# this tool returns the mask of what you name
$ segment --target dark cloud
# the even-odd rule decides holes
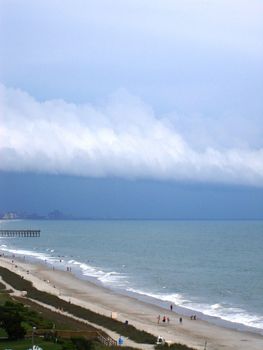
[[[3,113],[1,127],[0,154],[1,158],[0,169],[6,171],[24,171],[99,177],[113,176],[127,178],[138,178],[166,180],[184,180],[203,182],[218,182],[255,185],[263,186],[263,149],[253,147],[248,144],[245,148],[229,147],[223,137],[222,142],[213,143],[209,142],[209,135],[212,130],[209,123],[202,122],[203,138],[206,142],[200,147],[196,147],[194,140],[200,138],[200,128],[194,133],[196,129],[191,129],[192,136],[189,140],[185,136],[187,129],[183,132],[177,127],[172,117],[158,118],[150,107],[137,98],[123,91],[118,92],[109,99],[108,103],[102,106],[69,104],[62,100],[52,100],[44,102],[39,102],[25,92],[13,89],[8,89],[1,85],[1,109]]]

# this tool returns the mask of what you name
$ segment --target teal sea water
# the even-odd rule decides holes
[[[105,286],[166,307],[173,302],[175,310],[187,316],[195,313],[202,318],[236,328],[241,328],[245,326],[254,327],[254,330],[263,333],[263,221],[94,221],[22,221],[1,221],[1,228],[41,229],[41,238],[0,238],[0,249],[6,254],[13,254],[55,265],[60,269],[72,268],[72,272],[81,277],[90,279]]]

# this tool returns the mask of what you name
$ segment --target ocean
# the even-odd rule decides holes
[[[10,253],[36,261],[54,265],[64,270],[68,267],[79,277],[88,279],[104,286],[149,302],[161,305],[167,308],[172,303],[175,310],[184,315],[196,314],[200,318],[236,329],[249,329],[263,334],[263,221],[173,221],[99,220],[46,221],[13,220],[15,221],[1,221],[0,229],[41,229],[41,238],[0,238],[0,249],[6,254]]]

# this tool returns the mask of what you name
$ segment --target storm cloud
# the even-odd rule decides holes
[[[234,143],[227,144],[224,138],[215,141],[216,130],[209,129],[209,122],[205,120],[195,128],[190,122],[184,125],[180,124],[180,118],[174,114],[158,116],[151,107],[138,98],[123,90],[118,91],[101,104],[75,104],[60,100],[50,100],[40,103],[26,92],[1,85],[0,101],[1,105],[0,144],[0,171],[33,172],[56,174],[64,174],[93,177],[111,177],[193,181],[202,182],[215,182],[263,186],[263,148],[250,142],[248,136],[244,145]]]

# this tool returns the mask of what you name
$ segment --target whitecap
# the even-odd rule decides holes
[[[219,318],[223,320],[235,323],[242,324],[246,326],[253,327],[260,329],[263,329],[263,316],[261,315],[253,314],[246,311],[241,308],[228,305],[221,303],[209,304],[193,302],[191,300],[187,299],[181,294],[178,293],[166,294],[146,292],[142,290],[138,289],[131,288],[127,288],[127,291],[141,295],[144,295],[153,298],[157,300],[168,302],[173,304],[195,312],[199,312],[202,314],[207,316]]]

